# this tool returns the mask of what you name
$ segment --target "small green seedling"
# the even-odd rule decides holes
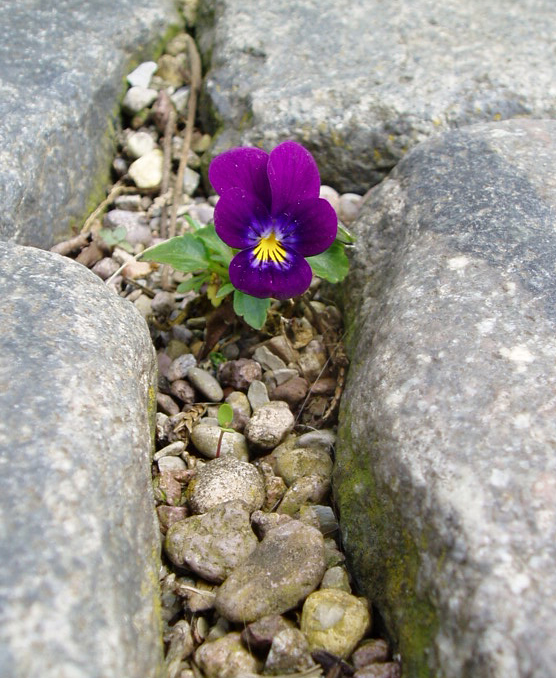
[[[107,228],[103,228],[99,231],[99,235],[105,244],[109,247],[117,246],[132,254],[133,250],[133,246],[130,243],[126,241],[127,232],[124,226],[120,226],[113,229]]]
[[[221,429],[216,452],[216,458],[220,457],[221,446],[224,433],[227,432],[234,433],[234,429],[230,428],[233,418],[233,409],[228,403],[224,403],[219,407],[217,415],[218,423]]]

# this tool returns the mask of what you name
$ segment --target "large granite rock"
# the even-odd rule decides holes
[[[555,622],[556,618],[556,227],[556,121],[515,121],[471,126],[436,137],[416,147],[370,195],[355,229],[357,237],[352,271],[345,286],[352,363],[341,414],[335,485],[346,548],[364,590],[380,609],[403,657],[405,676],[441,676],[448,678],[543,678],[556,674]]]
[[[159,538],[150,475],[150,447],[154,397],[155,357],[146,324],[134,307],[110,292],[96,276],[77,263],[40,250],[0,242],[0,453],[0,670],[3,678],[152,678],[161,676],[162,654],[158,583]]]
[[[47,248],[68,234],[104,196],[115,143],[114,131],[119,99],[123,95],[125,74],[137,60],[152,53],[171,24],[178,22],[174,0],[120,0],[116,2],[109,0],[59,0],[55,2],[4,0],[0,4],[0,205],[0,239]]]
[[[526,115],[551,117],[556,113],[553,45],[556,23],[553,0],[480,0],[432,2],[428,0],[385,2],[381,0],[320,2],[312,0],[205,0],[201,6],[197,34],[205,62],[211,66],[205,86],[205,117],[225,130],[214,152],[239,143],[260,144],[269,149],[284,139],[296,139],[315,153],[324,181],[343,191],[363,191],[383,177],[411,147],[438,131],[471,123]]]

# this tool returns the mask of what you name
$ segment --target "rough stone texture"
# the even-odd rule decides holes
[[[159,677],[162,664],[161,632],[158,611],[158,561],[159,541],[150,475],[150,424],[154,399],[155,357],[146,324],[132,305],[111,293],[95,275],[80,265],[51,253],[0,242],[0,324],[0,462],[0,668],[4,678]]]
[[[270,530],[257,547],[243,563],[235,569],[218,590],[215,601],[215,607],[221,615],[232,621],[251,622],[271,614],[280,614],[294,607],[318,586],[323,576],[325,568],[323,538],[319,531],[296,520],[291,520]]]
[[[258,542],[250,526],[249,513],[245,504],[240,499],[222,504],[199,516],[192,516],[176,523],[169,529],[164,546],[166,554],[175,564],[188,568],[208,581],[222,582],[255,548]]]
[[[480,0],[433,2],[427,0],[384,2],[380,0],[320,2],[316,0],[208,0],[202,4],[197,33],[205,61],[212,63],[205,85],[205,116],[224,128],[214,152],[239,143],[257,144],[269,149],[284,139],[294,139],[306,145],[315,155],[324,181],[343,191],[363,191],[383,177],[409,149],[435,132],[472,123],[526,115],[552,117],[556,115],[553,47],[556,22],[553,0]]]
[[[115,144],[113,129],[118,101],[123,94],[123,78],[135,62],[151,52],[171,23],[178,23],[174,0],[163,0],[153,3],[148,0],[123,0],[117,3],[101,0],[84,3],[77,0],[60,0],[56,2],[6,0],[0,4],[0,205],[0,239],[47,248],[69,233],[71,226],[85,216],[90,198],[102,198]]]
[[[546,676],[556,674],[556,647],[553,642],[556,613],[556,337],[556,178],[556,121],[514,121],[462,128],[426,142],[409,153],[384,183],[374,189],[354,230],[358,239],[345,291],[352,363],[342,407],[335,482],[345,546],[365,591],[382,612],[403,656],[404,675],[458,677]]]

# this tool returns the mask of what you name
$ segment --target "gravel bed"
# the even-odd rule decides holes
[[[330,494],[336,420],[347,362],[342,347],[342,316],[329,287],[316,278],[302,299],[273,303],[263,330],[256,332],[235,317],[229,299],[214,309],[205,292],[178,294],[175,289],[185,276],[148,262],[136,261],[132,256],[160,240],[167,218],[169,194],[159,194],[164,172],[164,135],[168,118],[160,115],[171,100],[177,111],[177,124],[171,138],[170,189],[175,181],[190,90],[186,35],[174,37],[157,63],[142,64],[129,78],[131,85],[123,102],[120,147],[113,164],[116,182],[105,205],[86,224],[81,234],[52,248],[85,264],[137,308],[147,321],[158,356],[159,372],[153,478],[164,562],[160,574],[168,678],[228,678],[257,675],[399,677],[400,669],[385,640],[372,636],[372,614],[366,601],[355,594],[339,540],[338,526]],[[177,217],[177,234],[187,231],[189,216],[204,225],[212,219],[216,197],[205,192],[200,169],[212,137],[194,129]],[[329,200],[346,226],[356,217],[362,198],[323,186],[321,195]],[[219,404],[226,402],[233,408],[232,431],[222,433],[217,420]]]

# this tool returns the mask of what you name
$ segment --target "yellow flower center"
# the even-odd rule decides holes
[[[264,263],[270,260],[276,263],[282,263],[286,258],[286,251],[279,241],[277,239],[273,231],[271,234],[261,239],[253,251],[255,257],[260,263]]]

